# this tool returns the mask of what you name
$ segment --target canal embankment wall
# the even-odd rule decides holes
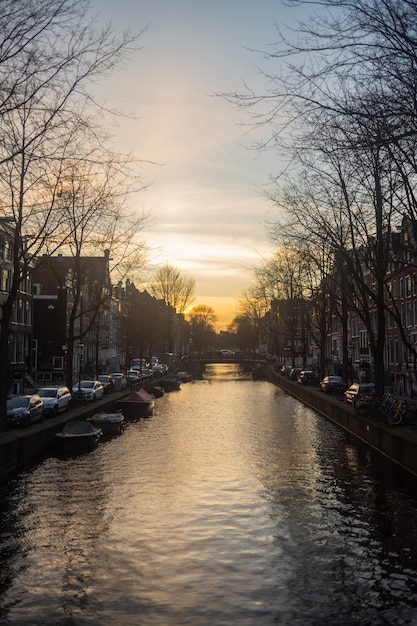
[[[401,467],[417,476],[417,423],[404,426],[392,427],[380,420],[356,415],[354,408],[335,397],[325,394],[316,388],[301,385],[282,376],[271,368],[268,374],[269,380],[308,406],[344,429]]]

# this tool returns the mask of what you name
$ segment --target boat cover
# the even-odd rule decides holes
[[[115,422],[122,421],[124,418],[120,411],[116,413],[110,413],[112,414],[104,413],[99,413],[94,415],[91,419],[94,422],[100,421],[111,422]]]
[[[155,399],[154,398],[154,397],[150,395],[147,391],[142,388],[143,389],[137,390],[139,391],[134,391],[121,401],[124,402],[130,402],[147,403]]]
[[[86,421],[69,421],[64,427],[61,432],[68,434],[86,434],[96,432],[97,428],[90,422]]]

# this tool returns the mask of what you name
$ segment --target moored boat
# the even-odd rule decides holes
[[[59,448],[64,451],[81,451],[93,449],[97,446],[103,434],[102,430],[89,421],[85,420],[69,421],[60,432],[56,433],[54,439]]]
[[[177,390],[181,389],[181,379],[176,376],[169,376],[158,381],[158,385],[162,387],[163,387],[166,392]]]
[[[184,383],[189,382],[192,380],[192,376],[189,372],[185,371],[178,371],[176,375],[180,380],[180,381]]]
[[[159,398],[163,396],[165,393],[165,391],[163,387],[159,386],[155,386],[150,389],[149,388],[149,393],[155,397],[155,398]]]
[[[153,411],[155,400],[154,396],[150,394],[144,389],[140,389],[133,392],[126,397],[117,402],[117,406],[121,411],[126,420],[132,420],[150,416]]]
[[[121,411],[120,410],[114,413],[97,413],[91,417],[89,421],[102,430],[104,436],[109,436],[118,435],[122,433],[125,419]]]

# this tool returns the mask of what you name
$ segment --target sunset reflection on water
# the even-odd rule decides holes
[[[417,615],[415,596],[417,561],[416,501],[386,467],[339,429],[266,381],[254,381],[237,366],[223,364],[207,367],[204,379],[186,384],[156,401],[154,417],[129,424],[123,435],[105,443],[88,455],[64,459],[50,457],[1,489],[1,581],[0,624],[107,624],[171,626],[175,625],[338,624],[393,623],[393,618],[414,619]]]

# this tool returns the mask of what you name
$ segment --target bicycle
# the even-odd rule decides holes
[[[358,399],[355,404],[355,415],[364,416],[375,417],[380,405],[381,398],[376,396],[370,395],[365,395]]]
[[[401,424],[412,421],[415,421],[417,416],[417,408],[414,406],[409,406],[405,400],[399,400],[395,409],[392,413],[387,416],[388,423],[392,426],[398,426]]]

